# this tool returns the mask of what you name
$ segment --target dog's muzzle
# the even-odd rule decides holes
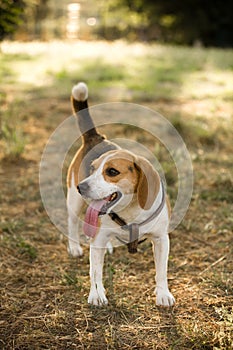
[[[83,196],[87,196],[87,194],[90,188],[89,184],[86,182],[81,182],[77,187],[78,192]]]

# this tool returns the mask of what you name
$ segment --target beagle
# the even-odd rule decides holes
[[[84,220],[83,231],[90,239],[90,275],[91,287],[87,303],[100,306],[108,303],[102,280],[102,273],[106,248],[111,249],[111,242],[124,242],[128,247],[129,252],[134,254],[137,250],[137,246],[144,237],[149,237],[152,242],[156,269],[156,305],[161,306],[173,306],[175,299],[168,289],[167,276],[167,268],[169,249],[168,229],[170,213],[169,201],[166,196],[164,186],[158,174],[151,164],[146,159],[121,148],[108,140],[98,132],[89,113],[88,104],[88,88],[83,82],[73,86],[71,98],[74,112],[82,134],[82,145],[72,161],[68,170],[67,180],[68,238],[68,251],[72,256],[77,257],[83,254],[79,237],[79,225],[82,208],[87,202],[87,207]]]

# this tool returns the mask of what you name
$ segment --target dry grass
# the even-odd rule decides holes
[[[190,208],[183,222],[171,235],[171,251],[169,263],[169,285],[177,301],[174,308],[168,310],[155,307],[154,284],[154,267],[150,243],[145,241],[136,257],[129,255],[124,247],[118,248],[113,255],[107,255],[104,271],[104,277],[110,305],[104,308],[91,307],[87,303],[89,288],[89,278],[88,247],[84,247],[85,256],[78,260],[70,258],[66,250],[66,240],[50,223],[40,200],[38,178],[38,167],[42,150],[53,129],[70,114],[69,90],[65,96],[64,90],[53,91],[47,96],[43,95],[51,82],[46,81],[38,91],[38,84],[32,84],[30,75],[20,85],[14,74],[10,75],[12,66],[5,61],[5,89],[0,91],[5,113],[12,110],[12,100],[17,99],[17,116],[12,115],[12,122],[16,119],[25,138],[25,149],[17,159],[6,156],[5,139],[0,140],[2,146],[0,171],[1,191],[0,236],[1,272],[0,347],[5,350],[12,349],[155,349],[231,349],[233,345],[233,291],[232,286],[233,254],[232,233],[233,229],[232,202],[233,185],[232,180],[232,107],[229,92],[229,78],[223,83],[230,66],[217,68],[217,75],[208,67],[207,86],[197,70],[195,82],[201,84],[202,90],[198,90],[199,97],[191,98],[190,91],[184,95],[157,97],[155,102],[151,99],[141,103],[158,110],[172,120],[187,143],[192,156],[195,176],[195,186]],[[46,61],[46,46],[39,44],[35,48],[33,66]],[[31,61],[25,55],[26,62],[16,59],[17,45],[8,45],[8,59],[14,57],[23,71]],[[130,130],[133,137],[156,151],[148,135],[137,134],[137,130]],[[209,86],[221,76],[221,96],[217,97],[215,88],[208,90]],[[104,131],[111,136],[127,133],[124,127],[118,126],[116,130],[109,128]],[[101,86],[92,103],[105,101],[105,87]],[[130,51],[142,56],[136,45],[130,48],[125,47],[125,57]],[[178,49],[166,48],[176,59]],[[104,43],[94,43],[95,48],[103,51]],[[149,47],[144,47],[146,58],[153,50]],[[158,56],[165,48],[159,46],[156,51]],[[181,89],[193,82],[187,79]],[[90,45],[83,43],[83,53]],[[122,87],[118,85],[117,91],[122,95]],[[164,162],[162,151],[157,149]],[[191,72],[192,79],[195,79],[195,72]],[[172,194],[172,180],[169,189]],[[21,50],[25,50],[25,46],[21,45]],[[66,49],[71,52],[69,44]],[[137,102],[133,93],[133,101]],[[41,70],[41,65],[35,73]]]

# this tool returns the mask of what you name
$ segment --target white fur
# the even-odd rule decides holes
[[[72,171],[71,183],[71,187],[68,188],[67,199],[68,221],[68,239],[69,237],[68,244],[68,251],[72,256],[76,257],[81,256],[83,255],[83,251],[80,245],[79,228],[79,215],[83,205],[83,198],[78,192],[75,186],[74,174]]]
[[[103,168],[105,163],[109,157],[107,155],[103,160],[99,167],[94,173],[84,180],[84,181],[88,183],[90,187],[90,190],[88,194],[87,192],[87,198],[92,198],[90,199],[97,200],[102,199],[115,192],[118,190],[118,187],[113,184],[109,183],[106,182],[102,174]]]
[[[87,100],[88,96],[88,88],[86,84],[82,82],[79,83],[72,87],[72,96],[73,96],[75,100],[79,101],[83,101]]]
[[[91,286],[89,295],[88,299],[88,303],[98,306],[105,305],[103,304],[108,304],[108,301],[105,294],[105,291],[102,280],[103,268],[101,268],[101,266],[103,267],[104,261],[104,257],[106,249],[102,248],[96,247],[93,245],[91,245],[90,250],[90,274]]]
[[[153,250],[156,269],[156,304],[159,306],[173,306],[175,299],[168,289],[167,276],[167,269],[169,249],[169,241],[168,232],[169,218],[166,203],[159,216],[149,223],[140,228],[140,239],[146,234],[150,233],[150,237],[153,244]],[[95,238],[91,241],[90,252],[90,271],[91,287],[88,299],[88,303],[99,306],[107,304],[108,302],[102,280],[102,275],[105,251],[108,243],[111,238],[118,236],[124,240],[128,240],[129,235],[110,219],[108,215],[104,215],[101,220],[101,226],[99,231]],[[95,200],[102,199],[107,196],[118,190],[123,191],[118,184],[112,184],[104,180],[102,172],[105,163],[109,158],[108,154],[103,160],[98,169],[84,181],[87,181],[90,187],[88,197]],[[134,222],[139,223],[150,217],[157,208],[161,202],[162,196],[162,187],[160,183],[160,190],[150,210],[142,210],[139,206],[130,208],[130,206],[123,210],[122,209],[124,201],[128,200],[128,195],[123,193],[121,200],[115,206],[114,210],[117,209],[118,214],[124,218],[129,223]]]

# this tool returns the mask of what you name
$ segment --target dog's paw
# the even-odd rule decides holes
[[[156,293],[156,305],[158,306],[169,307],[173,306],[175,302],[175,298],[173,296],[169,291],[170,290],[157,290]]]
[[[69,254],[73,257],[81,257],[83,255],[83,251],[82,247],[78,244],[73,244],[75,243],[70,244],[69,242],[68,250],[67,248]]]
[[[103,306],[108,304],[108,301],[105,295],[105,293],[104,288],[98,288],[98,290],[96,289],[91,289],[88,299],[88,303],[97,306]]]

